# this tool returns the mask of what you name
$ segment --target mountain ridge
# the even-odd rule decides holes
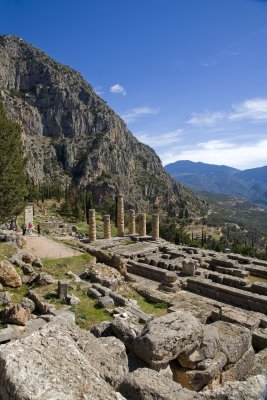
[[[235,195],[243,197],[253,202],[258,203],[267,204],[267,166],[241,170],[223,165],[209,164],[197,162],[197,163],[187,160],[181,160],[164,166],[166,171],[174,178],[193,189],[193,190]]]

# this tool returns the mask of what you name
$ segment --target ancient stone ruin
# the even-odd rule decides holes
[[[232,254],[226,254],[169,243],[159,237],[159,215],[153,215],[151,236],[147,236],[144,212],[139,220],[138,235],[135,229],[135,212],[131,210],[128,217],[128,228],[124,223],[124,196],[118,196],[118,236],[111,238],[110,216],[103,217],[104,237],[97,240],[95,210],[89,211],[89,242],[80,244],[84,250],[95,257],[95,261],[77,275],[69,271],[65,280],[58,281],[55,296],[73,308],[80,300],[71,293],[71,288],[80,284],[98,306],[106,309],[113,319],[96,324],[90,332],[80,329],[75,323],[71,308],[56,309],[54,305],[36,293],[35,286],[49,285],[54,279],[43,272],[41,261],[22,251],[14,255],[10,261],[5,260],[0,262],[0,281],[3,286],[20,287],[25,282],[32,286],[26,297],[15,305],[10,304],[9,292],[2,289],[0,300],[3,307],[0,311],[0,319],[7,326],[0,330],[0,399],[69,399],[186,400],[196,399],[215,400],[264,400],[266,392],[267,345],[267,283],[254,281],[259,277],[267,280],[267,262]],[[141,310],[135,299],[125,295],[130,286],[151,303],[164,308],[163,314],[157,317]],[[23,272],[22,278],[17,272],[14,265]]]

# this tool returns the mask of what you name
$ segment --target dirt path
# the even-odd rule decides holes
[[[67,257],[77,256],[83,254],[79,251],[71,248],[61,243],[56,242],[46,237],[33,235],[34,236],[26,236],[26,245],[24,249],[39,258],[44,259],[55,259]]]

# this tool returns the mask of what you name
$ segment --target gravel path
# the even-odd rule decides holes
[[[56,242],[46,237],[33,235],[31,236],[26,236],[26,245],[24,249],[39,258],[44,259],[55,259],[67,257],[76,256],[83,254],[82,252],[73,249],[61,243]]]

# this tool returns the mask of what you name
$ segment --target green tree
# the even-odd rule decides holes
[[[19,214],[25,205],[25,197],[27,193],[25,166],[23,155],[21,140],[21,133],[20,126],[16,123],[8,119],[8,118],[3,105],[0,101],[0,222],[4,222]]]

